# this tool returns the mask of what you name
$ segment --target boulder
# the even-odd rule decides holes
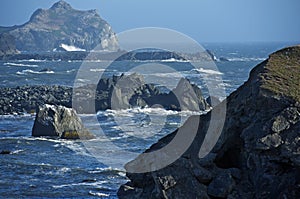
[[[77,115],[74,109],[69,108],[62,106],[52,105],[46,104],[42,106],[39,106],[36,115],[32,131],[32,136],[38,137],[39,136],[46,136],[57,137],[65,139],[90,139],[94,138],[94,135],[87,131],[84,127],[81,120]]]

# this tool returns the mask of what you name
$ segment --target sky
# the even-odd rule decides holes
[[[169,28],[183,33],[200,42],[259,42],[282,41],[300,41],[300,0],[66,0],[73,8],[82,10],[97,9],[101,17],[108,22],[116,33],[135,28],[148,27],[154,27]],[[59,0],[0,0],[0,26],[6,26],[19,25],[27,22],[34,11],[39,8],[50,8],[52,4]]]

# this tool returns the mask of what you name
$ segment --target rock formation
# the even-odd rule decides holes
[[[186,124],[198,117],[199,127],[195,138],[186,152],[178,159],[168,166],[160,170],[146,173],[126,173],[130,181],[119,189],[118,194],[120,198],[203,198],[300,198],[300,154],[299,150],[300,140],[300,45],[283,49],[270,55],[269,59],[256,66],[251,72],[248,81],[229,96],[226,101],[222,102],[205,115],[191,117],[182,128],[190,128]],[[217,143],[211,152],[203,158],[199,158],[198,154],[208,128],[212,111],[216,111],[227,102],[227,112],[222,133]],[[167,145],[177,134],[178,130],[163,138],[149,148],[145,153],[153,152]]]
[[[77,48],[89,51],[93,49],[97,46],[97,50],[112,50],[114,51],[118,49],[118,45],[116,37],[110,25],[100,17],[96,10],[82,11],[73,9],[69,4],[61,0],[56,3],[49,9],[39,9],[34,12],[28,22],[22,25],[9,28],[5,32],[14,38],[17,50],[31,52],[41,52],[50,51],[50,52],[63,46],[73,46]]]
[[[163,108],[171,110],[179,110],[204,111],[210,108],[210,107],[202,95],[201,91],[196,85],[192,84],[186,79],[182,79],[174,90],[167,93],[162,92],[152,84],[145,84],[143,76],[135,73],[134,74],[128,75],[114,76],[110,78],[102,78],[97,85],[88,85],[76,88],[76,97],[73,97],[73,103],[78,104],[76,112],[81,113],[94,113],[101,110],[114,109],[125,109],[135,107],[151,107],[158,104]],[[37,85],[33,86],[21,86],[14,88],[0,88],[0,115],[12,114],[33,113],[37,107],[46,104],[60,105],[68,107],[72,107],[72,100],[73,90],[71,87],[52,85]],[[81,104],[85,104],[84,108]]]
[[[58,106],[46,104],[39,107],[37,112],[36,117],[32,131],[32,136],[38,137],[39,136],[46,136],[57,137],[65,139],[89,139],[94,138],[94,135],[87,131],[84,127],[81,120],[77,115],[74,109],[68,108],[62,106]]]

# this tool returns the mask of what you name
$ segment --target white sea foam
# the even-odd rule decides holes
[[[69,52],[76,51],[87,51],[84,49],[82,49],[78,47],[65,44],[61,44],[60,47],[67,51],[71,51]]]
[[[197,69],[193,69],[190,71],[195,71],[200,73],[204,73],[212,75],[222,75],[223,73],[222,72],[210,69],[206,69],[201,68]]]
[[[134,116],[135,114],[142,113],[154,115],[166,116],[171,115],[184,115],[182,116],[191,115],[199,115],[205,113],[201,111],[200,112],[192,111],[180,111],[168,110],[161,108],[133,108],[131,109],[117,110],[113,110],[109,109],[104,112],[103,111],[96,113],[99,114],[103,114],[107,116],[125,116],[129,117],[130,116]]]
[[[99,192],[94,192],[90,191],[89,194],[93,196],[104,197],[108,197],[111,195],[103,193]]]
[[[104,181],[106,180],[102,181],[98,181],[93,183],[86,182],[76,183],[66,184],[58,185],[54,185],[51,187],[56,188],[62,188],[66,187],[79,186],[93,186],[98,187],[103,184],[108,183],[108,181]]]
[[[233,58],[226,58],[230,61],[242,61],[240,62],[245,61],[263,61],[267,59],[268,58],[256,57],[237,57]]]
[[[102,72],[106,70],[107,69],[90,69],[91,72]]]
[[[171,58],[169,59],[162,60],[159,62],[189,62],[189,60],[183,60],[179,59]]]
[[[19,75],[24,75],[29,73],[34,74],[53,74],[56,72],[52,71],[35,71],[27,69],[26,70],[18,71],[15,73]]]
[[[4,63],[3,65],[10,66],[25,67],[38,67],[38,65],[28,64],[17,63],[7,62],[8,63]]]

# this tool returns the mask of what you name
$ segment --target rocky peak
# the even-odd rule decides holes
[[[116,36],[111,27],[105,20],[103,20],[95,10],[85,11],[76,10],[71,7],[72,6],[64,1],[59,1],[50,8],[48,9],[39,9],[34,12],[28,22],[20,26],[13,29],[10,29],[6,32],[15,38],[15,43],[17,50],[23,51],[44,52],[59,50],[62,44],[74,47],[77,49],[82,49],[89,51],[97,47],[100,50],[105,50],[114,51],[118,50],[118,44]]]
[[[66,10],[71,10],[73,9],[70,4],[69,4],[66,2],[62,0],[59,1],[53,5],[50,9],[54,11],[58,11],[60,12]]]

